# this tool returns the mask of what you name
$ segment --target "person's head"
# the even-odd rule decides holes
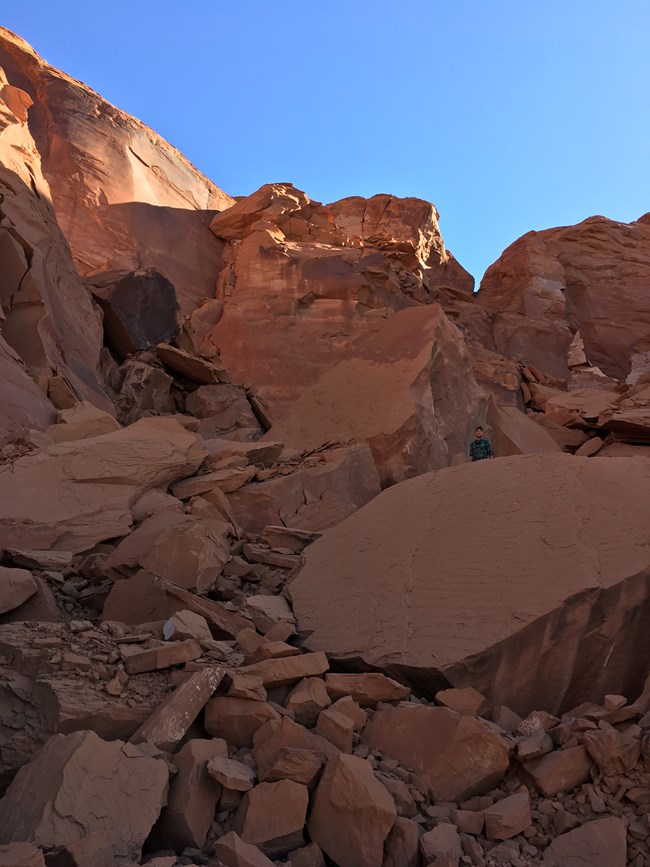
[[[476,439],[481,439],[483,436],[483,429],[480,425],[475,429],[475,433]]]

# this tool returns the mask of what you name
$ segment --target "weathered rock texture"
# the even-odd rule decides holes
[[[267,435],[271,439],[279,439],[297,448],[314,448],[330,440],[357,438],[365,440],[371,448],[382,482],[390,483],[464,459],[468,437],[480,418],[481,395],[473,376],[470,358],[454,327],[437,304],[430,304],[426,308],[416,307],[403,310],[390,317],[372,336],[360,340],[348,348],[349,359],[341,362],[298,398],[284,419],[274,426]]]
[[[582,339],[587,360],[608,375],[623,380],[632,373],[636,377],[648,369],[650,322],[648,315],[647,285],[650,278],[650,217],[626,224],[595,216],[576,225],[528,233],[513,243],[488,270],[483,278],[477,300],[492,312],[495,346],[503,355],[518,357],[549,374],[568,378],[569,349],[577,331]]]
[[[74,268],[67,243],[57,224],[50,200],[50,189],[41,171],[41,159],[27,124],[30,97],[7,80],[0,61],[0,228],[0,254],[3,278],[0,293],[0,368],[2,372],[3,419],[0,430],[6,440],[31,426],[43,428],[55,418],[54,406],[46,399],[52,377],[62,378],[72,393],[105,408],[112,407],[96,376],[101,342],[101,322]]]
[[[471,686],[514,709],[526,710],[533,706],[554,710],[624,683],[626,691],[638,689],[644,674],[632,661],[632,652],[650,660],[650,648],[641,628],[648,600],[649,561],[646,540],[650,508],[650,470],[644,460],[634,458],[605,461],[551,455],[510,458],[450,469],[411,480],[385,492],[347,520],[322,535],[306,552],[306,566],[290,586],[299,628],[308,633],[307,647],[325,650],[338,659],[379,666],[421,684]],[[637,637],[629,643],[617,640],[621,629]]]
[[[218,297],[224,304],[224,315],[211,333],[211,340],[220,347],[222,357],[235,376],[258,387],[269,401],[273,416],[280,417],[301,393],[347,355],[349,343],[358,335],[372,333],[391,312],[448,296],[470,298],[474,282],[445,249],[437,225],[435,206],[421,200],[379,195],[367,200],[355,197],[323,206],[290,185],[267,185],[214,218],[210,226],[214,234],[230,243],[225,255],[228,265],[219,277]]]
[[[106,271],[128,271],[155,266],[176,285],[182,305],[191,309],[201,299],[214,297],[214,282],[221,263],[221,245],[207,229],[213,213],[231,205],[234,201],[198,172],[178,151],[145,125],[106,102],[94,91],[44,62],[23,40],[3,28],[0,32],[0,63],[13,85],[24,90],[35,104],[29,114],[29,129],[43,158],[43,168],[58,221],[71,247],[77,267],[85,275]],[[176,255],[179,238],[183,239],[183,256]]]

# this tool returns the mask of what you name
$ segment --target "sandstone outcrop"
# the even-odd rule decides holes
[[[57,223],[50,201],[50,190],[41,170],[41,159],[27,124],[32,99],[7,79],[0,60],[0,182],[2,227],[0,231],[0,253],[3,271],[3,282],[0,300],[2,327],[0,357],[4,373],[2,386],[8,399],[4,404],[8,409],[7,419],[2,425],[15,435],[31,426],[43,427],[55,417],[52,404],[46,400],[52,378],[60,378],[76,399],[84,398],[106,409],[113,409],[96,375],[101,343],[101,326],[99,317],[74,268],[67,243]],[[40,389],[27,381],[25,370]],[[52,393],[52,400],[58,405],[56,396]]]
[[[212,215],[235,201],[204,177],[178,152],[148,127],[105,101],[91,89],[45,63],[26,42],[3,28],[0,32],[0,62],[12,84],[26,92],[34,104],[29,116],[29,129],[43,158],[43,172],[48,182],[56,217],[71,247],[76,265],[83,276],[108,271],[129,272],[141,268],[157,268],[175,285],[181,306],[190,312],[199,300],[214,297],[214,282],[222,263],[220,242],[207,230]],[[175,254],[179,237],[183,237],[183,257]]]
[[[569,350],[576,334],[580,336],[587,361],[608,376],[623,379],[631,375],[634,381],[647,369],[648,306],[645,290],[650,274],[650,219],[646,216],[628,224],[594,216],[576,225],[528,233],[513,243],[487,271],[476,299],[492,313],[496,350],[504,355],[517,357],[549,374],[568,378]]]
[[[487,274],[477,304],[472,279],[443,247],[433,204],[384,194],[321,205],[289,184],[271,184],[235,201],[217,189],[153,132],[44,62],[18,37],[0,32],[0,482],[0,864],[47,867],[271,867],[271,859],[298,867],[423,867],[554,867],[583,864],[645,867],[650,861],[650,735],[648,506],[650,425],[650,343],[644,331],[648,218],[626,226],[595,217],[578,226],[530,234],[513,245]],[[462,467],[477,422],[492,440],[498,460]]]
[[[458,337],[458,333],[437,304],[429,304],[426,308],[414,307],[398,312],[381,325],[374,334],[351,345],[348,350],[349,358],[341,362],[298,398],[284,419],[272,427],[267,436],[301,449],[315,448],[328,441],[355,438],[365,440],[372,451],[382,483],[388,484],[464,459],[468,439],[480,418],[481,394],[474,379],[469,354]]]
[[[638,691],[643,673],[616,638],[619,623],[631,630],[645,604],[649,566],[645,546],[650,477],[646,462],[635,458],[606,461],[562,455],[539,455],[488,461],[418,477],[386,491],[350,518],[325,533],[305,552],[306,566],[289,586],[300,629],[310,634],[305,644],[312,649],[324,649],[336,659],[376,666],[425,686],[471,686],[518,711],[538,706],[552,711],[588,697],[592,688],[608,692],[627,678],[625,690]],[[344,594],[347,601],[343,610],[337,601]]]
[[[211,332],[211,340],[220,347],[221,356],[235,376],[260,388],[276,417],[283,415],[293,401],[339,361],[347,357],[349,344],[358,335],[371,334],[386,316],[401,308],[423,304],[448,295],[471,299],[473,281],[444,248],[437,226],[437,212],[429,202],[381,195],[366,200],[355,197],[324,206],[310,200],[305,194],[290,185],[267,185],[215,217],[210,225],[214,234],[230,243],[225,255],[228,264],[219,277],[218,298],[224,303],[223,316]],[[291,341],[283,339],[287,326],[291,327]]]

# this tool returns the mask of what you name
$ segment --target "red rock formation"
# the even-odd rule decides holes
[[[83,275],[106,271],[131,271],[141,268],[156,267],[176,286],[181,307],[189,311],[202,299],[214,297],[214,285],[221,263],[221,245],[207,229],[212,214],[232,204],[233,200],[198,172],[180,153],[142,123],[106,102],[88,87],[48,65],[21,39],[2,27],[0,31],[0,63],[12,83],[26,92],[34,104],[29,116],[29,126],[43,159],[43,172],[49,184],[56,216],[72,249],[76,265]],[[176,255],[179,238],[183,239],[183,257]]]
[[[281,416],[297,396],[348,354],[348,346],[356,336],[373,332],[386,316],[397,310],[446,297],[470,299],[473,282],[443,246],[434,206],[421,200],[380,195],[367,200],[354,197],[325,206],[310,200],[304,193],[289,185],[267,185],[214,218],[210,227],[217,236],[231,243],[225,255],[229,264],[219,278],[219,297],[224,305],[223,316],[210,335],[235,377],[257,386],[270,403],[273,416]]]
[[[8,410],[1,426],[7,436],[30,427],[43,427],[54,418],[53,407],[45,398],[53,376],[63,380],[76,399],[84,398],[110,411],[113,407],[99,384],[96,373],[102,337],[100,320],[75,271],[66,242],[58,226],[50,202],[50,191],[41,171],[41,161],[27,124],[31,97],[8,82],[0,67],[0,181],[1,205],[0,252],[3,268],[3,279],[0,294],[0,318],[2,322],[0,345],[0,362],[4,373],[2,387],[8,399],[2,403]],[[37,384],[28,382],[25,370]]]
[[[492,312],[495,346],[505,356],[518,357],[551,375],[567,377],[569,348],[577,331],[581,335],[587,360],[609,376],[624,379],[634,370],[634,376],[647,369],[646,343],[650,328],[648,314],[647,287],[650,280],[650,219],[647,215],[627,225],[600,216],[592,217],[576,225],[528,233],[513,243],[485,273],[477,298],[478,302]]]

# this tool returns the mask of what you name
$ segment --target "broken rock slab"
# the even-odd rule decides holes
[[[116,856],[129,857],[139,862],[143,844],[166,802],[168,786],[168,770],[165,761],[144,755],[137,747],[119,741],[105,742],[91,732],[76,732],[71,735],[54,735],[29,763],[20,769],[0,803],[0,843],[33,842],[44,847],[73,843],[94,831],[102,831],[109,837]]]
[[[165,485],[195,472],[205,455],[196,438],[171,419],[147,418],[121,430],[98,437],[51,446],[47,451],[21,458],[12,465],[0,468],[0,547],[39,550],[55,549],[79,553],[106,539],[124,536],[130,531],[132,522],[130,505],[148,489]]]
[[[621,819],[613,816],[589,822],[552,840],[544,855],[543,867],[597,867],[625,867],[627,860],[627,840],[626,829]]]
[[[161,750],[172,751],[184,736],[202,709],[211,697],[222,679],[225,671],[224,667],[210,666],[194,672],[169,695],[163,701],[153,714],[133,735],[130,740],[135,744],[145,742],[154,744]]]
[[[337,524],[380,493],[380,483],[371,453],[365,444],[356,444],[329,450],[323,453],[324,461],[300,468],[294,472],[259,482],[253,482],[230,494],[228,498],[237,523],[250,532],[261,533],[268,524],[283,524],[307,531],[319,531]]]
[[[394,680],[380,673],[370,672],[357,674],[347,674],[329,673],[325,675],[325,686],[330,697],[334,701],[345,696],[350,696],[362,707],[375,708],[379,702],[396,702],[408,698],[411,691],[409,687]]]
[[[396,760],[416,773],[426,782],[436,800],[455,801],[487,792],[498,784],[505,774],[509,764],[509,748],[505,738],[494,732],[487,723],[475,717],[459,714],[447,708],[404,703],[396,707],[380,706],[362,733],[362,740],[371,747]]]
[[[363,440],[370,446],[383,487],[450,464],[454,460],[465,455],[475,407],[483,398],[474,378],[470,356],[456,326],[452,324],[437,303],[406,307],[386,319],[374,334],[361,336],[348,352],[348,357],[323,375],[319,381],[300,395],[283,418],[266,435],[300,450],[317,448],[329,441]]]
[[[303,645],[311,651],[325,650],[332,659],[382,669],[433,693],[446,686],[470,687],[525,716],[532,707],[554,712],[609,693],[637,694],[641,690],[642,667],[631,655],[639,622],[650,616],[650,554],[645,543],[650,517],[650,463],[640,458],[612,458],[607,461],[550,454],[517,456],[455,467],[414,478],[387,490],[340,524],[328,530],[302,553],[306,564],[288,585],[299,632],[309,633]],[[632,643],[615,640],[623,623]],[[461,529],[469,524],[477,529],[469,539]]]

